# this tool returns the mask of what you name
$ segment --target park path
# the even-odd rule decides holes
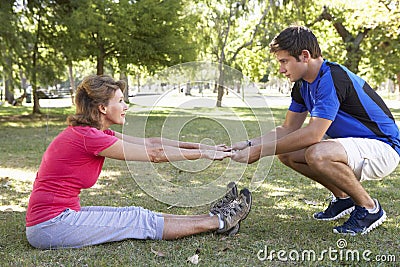
[[[170,94],[166,95],[152,94],[144,94],[142,95],[136,95],[129,98],[130,102],[138,106],[145,107],[159,106],[162,107],[179,107],[183,108],[204,107],[216,107],[216,95],[198,95],[186,96],[183,94]],[[271,107],[288,107],[290,104],[290,96],[281,94],[251,94],[243,96],[232,94],[228,94],[223,97],[222,104],[223,107],[250,107],[254,108]],[[70,97],[58,99],[40,99],[40,105],[42,108],[51,107],[70,107],[72,102]],[[391,100],[383,99],[389,108],[394,109],[400,109],[400,100]],[[33,104],[25,104],[29,106]]]
[[[145,107],[159,106],[162,107],[179,107],[183,108],[204,107],[216,107],[216,96],[212,95],[198,95],[186,96],[183,94],[171,94],[167,95],[149,94],[144,94],[142,95],[137,95],[129,98],[130,103],[140,106]],[[245,95],[244,97],[238,95],[231,94],[223,96],[222,107],[250,107],[254,108],[267,107],[287,107],[290,103],[290,97],[283,95],[273,95],[269,96],[260,94]],[[58,99],[40,99],[40,105],[42,108],[65,107],[70,107],[72,102],[70,97]]]

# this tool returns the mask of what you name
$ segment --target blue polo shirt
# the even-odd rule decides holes
[[[329,137],[336,138],[355,137],[375,139],[380,140],[390,145],[400,156],[400,135],[399,130],[389,109],[380,97],[365,81],[342,65],[324,60],[319,72],[318,76],[311,84],[303,80],[295,82],[292,91],[292,100],[289,110],[295,112],[302,112],[309,111],[311,116],[331,120],[332,122],[326,133]]]

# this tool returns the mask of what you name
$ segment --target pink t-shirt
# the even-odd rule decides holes
[[[26,226],[32,226],[55,217],[68,208],[76,211],[80,211],[80,205],[79,196],[81,189],[92,187],[96,182],[100,174],[105,158],[97,154],[114,144],[118,139],[113,131],[109,130],[102,131],[92,127],[69,126],[56,137],[51,143],[42,157],[42,161],[36,176],[29,202],[26,217]]]

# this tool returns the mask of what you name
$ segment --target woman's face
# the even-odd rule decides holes
[[[109,128],[110,125],[117,124],[122,125],[125,123],[125,119],[126,111],[128,107],[124,101],[124,96],[121,90],[119,88],[115,93],[114,95],[109,101],[108,105],[106,106],[99,107],[102,114],[103,114],[102,118],[103,130]]]

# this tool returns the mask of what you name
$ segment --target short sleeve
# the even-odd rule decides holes
[[[113,130],[109,129],[102,131],[106,134],[113,136],[115,136],[115,132]]]
[[[336,90],[332,82],[322,79],[317,89],[315,96],[315,103],[313,108],[309,114],[313,117],[324,118],[332,121],[336,118],[340,105],[339,101],[337,97]],[[330,79],[330,75],[326,75],[329,77]]]
[[[302,85],[302,81],[298,81],[296,82],[295,82],[293,87],[292,89],[291,96],[292,100],[290,105],[289,108],[290,111],[300,113],[304,112],[308,110],[303,99],[301,94],[300,91]]]
[[[293,112],[301,113],[307,111],[307,107],[302,104],[297,103],[293,98],[292,101],[289,107],[289,110]]]
[[[84,144],[86,151],[90,154],[96,155],[97,156],[100,152],[114,144],[114,143],[118,141],[118,139],[113,131],[109,130],[102,131],[94,128],[84,127],[87,128],[85,132],[80,134],[83,134]]]

